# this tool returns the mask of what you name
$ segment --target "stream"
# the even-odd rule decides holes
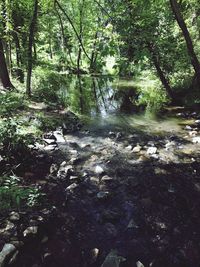
[[[49,222],[43,225],[38,237],[23,249],[19,256],[15,267],[65,266],[72,267],[169,267],[199,267],[200,261],[200,164],[200,124],[198,111],[189,110],[179,107],[170,108],[163,115],[156,116],[139,109],[134,102],[135,93],[130,96],[130,90],[135,87],[130,81],[120,80],[113,82],[104,79],[103,86],[97,87],[101,82],[91,78],[89,82],[84,80],[72,82],[79,85],[74,93],[61,88],[62,95],[70,99],[73,111],[79,111],[84,116],[85,124],[79,131],[62,135],[53,148],[52,144],[48,144],[40,150],[50,155],[53,161],[46,176],[36,180],[46,194],[49,203],[54,212]],[[84,87],[87,82],[93,87]],[[53,133],[56,137],[58,131]],[[121,94],[120,85],[123,89]]]

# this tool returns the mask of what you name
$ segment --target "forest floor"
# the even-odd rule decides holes
[[[96,129],[85,127],[74,132],[64,132],[60,129],[44,134],[43,142],[35,144],[33,148],[34,152],[28,161],[20,167],[16,174],[23,177],[23,186],[37,185],[45,196],[41,207],[34,210],[16,210],[0,220],[0,249],[4,248],[0,254],[0,266],[29,267],[52,267],[56,266],[81,267],[159,267],[200,267],[200,261],[200,127],[199,114],[195,112],[187,112],[183,110],[179,115],[191,121],[190,125],[183,125],[184,130],[179,134],[171,134],[153,135],[137,130],[128,132],[118,128],[106,129]],[[79,123],[74,116],[74,123]]]

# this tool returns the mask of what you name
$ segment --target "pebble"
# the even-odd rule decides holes
[[[38,226],[31,226],[27,228],[23,233],[23,235],[24,237],[33,236],[37,235],[38,231]]]
[[[195,143],[200,143],[200,136],[195,136],[197,137],[193,137],[192,142]]]

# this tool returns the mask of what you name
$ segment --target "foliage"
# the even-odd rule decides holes
[[[33,143],[34,139],[32,135],[33,134],[22,133],[20,132],[20,128],[23,124],[15,118],[7,117],[9,118],[5,118],[0,121],[0,142],[1,148],[5,155],[8,157],[14,153],[16,155],[21,155],[28,149],[28,145]]]
[[[158,79],[154,76],[147,72],[143,72],[143,78],[140,79],[137,84],[138,91],[139,95],[138,99],[137,104],[146,107],[147,111],[155,112],[159,111],[168,103],[169,99],[168,99],[165,91],[160,89],[161,86]]]
[[[12,93],[13,92],[10,92],[6,93],[0,93],[0,107],[1,107],[0,111],[0,115],[3,116],[8,116],[12,114],[12,113],[16,113],[19,109],[20,110],[24,109],[25,105],[24,104],[23,97],[18,94]]]
[[[38,188],[24,187],[20,185],[20,178],[13,174],[14,175],[0,177],[0,201],[1,205],[0,208],[0,212],[4,212],[13,209],[19,209],[26,206],[30,207],[34,207],[40,204],[44,194],[42,194]]]

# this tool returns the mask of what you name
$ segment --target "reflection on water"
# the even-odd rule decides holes
[[[121,79],[117,78],[104,76],[100,77],[82,76],[78,75],[76,76],[72,75],[66,77],[66,84],[61,86],[60,93],[62,97],[66,99],[69,104],[71,109],[75,112],[91,116],[100,116],[104,117],[111,113],[116,113],[120,111],[130,113],[136,110],[136,105],[133,103],[136,99],[136,90],[134,87],[134,82],[130,80]]]
[[[115,77],[106,77],[108,76],[96,77],[75,75],[66,76],[66,84],[62,85],[59,92],[62,97],[69,105],[72,111],[82,114],[87,115],[90,119],[88,123],[92,127],[97,129],[99,128],[103,129],[107,128],[111,129],[115,127],[126,129],[139,129],[148,132],[160,133],[165,132],[180,132],[181,130],[178,119],[170,118],[158,118],[152,114],[148,114],[143,110],[141,111],[137,105],[137,91],[133,80],[122,79]]]

